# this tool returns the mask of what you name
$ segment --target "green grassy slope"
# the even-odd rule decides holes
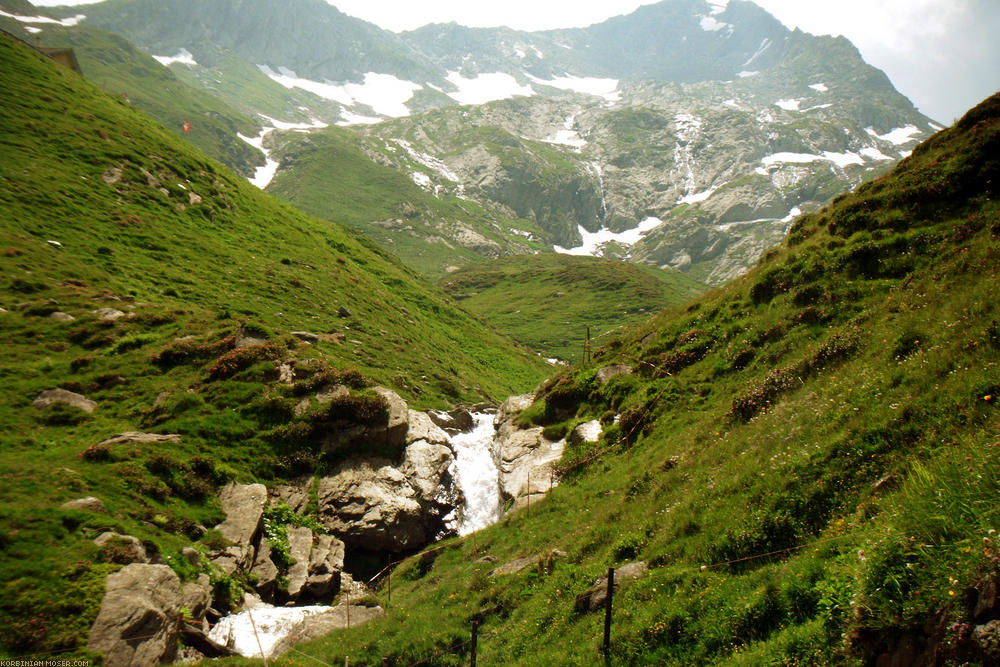
[[[116,566],[89,541],[105,529],[137,535],[185,575],[179,550],[197,536],[196,524],[213,525],[221,516],[213,489],[228,478],[278,480],[333,464],[292,437],[294,397],[275,385],[275,360],[316,360],[330,369],[323,377],[393,387],[416,408],[503,397],[536,386],[545,366],[535,355],[483,325],[374,244],[336,225],[307,216],[265,194],[184,143],[131,106],[3,35],[0,52],[6,94],[0,97],[0,338],[4,350],[0,370],[0,528],[0,654],[49,654],[80,646],[96,613],[106,572]],[[92,449],[111,434],[138,430],[182,434],[181,444]],[[41,410],[30,405],[39,393],[56,387],[79,393],[98,403],[92,415],[76,409]],[[64,501],[90,495],[100,496],[111,513],[99,515],[54,509]],[[233,337],[242,328],[269,339],[264,347],[234,350]],[[320,336],[309,346],[289,334],[304,330]],[[102,321],[100,308],[114,308],[123,314],[114,321]]]
[[[489,262],[468,265],[444,278],[440,284],[445,291],[461,302],[463,306],[548,358],[579,361],[583,353],[587,327],[591,328],[593,347],[601,346],[609,336],[620,335],[622,329],[648,319],[650,314],[685,302],[708,289],[684,274],[616,261],[547,253],[543,254],[511,257]]]
[[[38,38],[43,46],[57,48],[72,47],[86,78],[113,96],[124,96],[138,108],[150,115],[178,136],[184,138],[204,152],[246,176],[253,174],[255,168],[265,163],[261,152],[238,138],[237,133],[256,137],[260,125],[250,117],[235,110],[215,96],[179,80],[172,71],[137,49],[123,37],[85,24],[69,27],[46,24],[43,32],[36,36],[25,31],[25,24],[10,18],[0,17],[0,27],[33,45]],[[0,4],[14,11],[25,11],[21,5],[6,0]],[[190,132],[184,133],[181,126],[185,121],[191,124]],[[33,9],[26,13],[32,15],[39,13]]]
[[[568,447],[562,484],[545,500],[470,539],[449,542],[433,557],[415,558],[395,571],[388,617],[356,631],[332,635],[301,650],[330,665],[350,657],[352,664],[465,664],[472,620],[480,619],[480,664],[591,665],[598,661],[604,614],[574,612],[574,598],[609,567],[640,559],[650,562],[650,575],[616,594],[611,665],[896,665],[921,656],[925,664],[997,664],[982,626],[1000,616],[992,591],[1000,575],[997,541],[1000,443],[1000,304],[996,297],[1000,257],[1000,211],[995,198],[1000,169],[1000,96],[995,96],[920,147],[894,171],[796,222],[787,242],[745,277],[608,342],[593,367],[577,367],[549,381],[525,420],[565,427],[581,419],[600,418],[607,428],[599,444]],[[567,554],[516,575],[488,576],[498,563],[557,549]],[[599,365],[627,363],[637,371],[600,387],[594,376]]]

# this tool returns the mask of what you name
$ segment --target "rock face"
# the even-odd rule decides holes
[[[88,413],[93,413],[98,404],[94,401],[90,400],[79,394],[62,389],[52,389],[41,392],[31,405],[38,409],[46,409],[57,404],[63,404],[78,408]]]
[[[519,428],[514,421],[517,414],[531,404],[532,397],[527,395],[509,398],[503,405],[498,416],[497,436],[494,442],[494,457],[498,471],[501,497],[506,500],[515,500],[515,509],[542,498],[556,482],[556,465],[561,458],[565,447],[564,441],[553,442],[544,438],[542,427]]]
[[[321,479],[319,485],[320,519],[324,526],[351,545],[371,550],[400,551],[418,547],[426,543],[428,536],[422,509],[417,494],[402,472],[385,459],[351,460],[339,467],[333,476]]]
[[[261,519],[268,495],[266,487],[261,484],[242,485],[234,482],[226,486],[220,494],[220,500],[227,519],[216,527],[222,535],[236,546],[245,549],[250,548],[259,529]]]
[[[176,654],[179,629],[179,613],[182,599],[180,582],[176,574],[166,565],[131,564],[107,578],[107,587],[97,619],[91,629],[88,642],[88,649],[104,654],[105,664],[111,667],[135,667],[150,666],[172,661]]]
[[[449,440],[448,433],[436,423],[430,413],[421,412],[410,410],[408,414],[409,425],[406,437],[406,443],[411,444],[421,440],[431,444],[446,445]]]

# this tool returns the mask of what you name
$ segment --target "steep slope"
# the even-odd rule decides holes
[[[283,479],[332,467],[345,453],[323,454],[301,434],[314,413],[292,410],[300,399],[281,374],[352,387],[337,407],[358,419],[387,419],[385,400],[365,388],[377,383],[394,389],[414,405],[446,407],[456,402],[497,398],[536,385],[545,364],[478,321],[373,244],[339,226],[309,217],[266,195],[183,142],[118,97],[108,96],[74,73],[3,34],[0,49],[6,94],[0,100],[0,319],[4,348],[0,464],[5,483],[0,494],[0,566],[5,594],[0,604],[1,654],[77,656],[97,611],[105,575],[121,566],[120,554],[100,550],[91,540],[106,530],[139,537],[155,557],[189,578],[195,574],[179,551],[222,518],[214,489],[227,480]],[[179,436],[153,446],[136,445],[113,452],[95,445],[115,434],[146,429]],[[68,499],[100,495],[109,514],[56,509]],[[49,389],[86,398],[50,407],[36,399]]]
[[[450,274],[441,281],[442,288],[466,308],[546,357],[567,361],[580,360],[585,353],[586,331],[591,330],[593,348],[598,347],[625,328],[648,318],[650,314],[688,301],[708,288],[675,271],[666,271],[609,260],[553,254],[539,254],[509,257],[495,261],[470,264]]]
[[[997,419],[1000,310],[995,294],[1000,267],[1000,209],[995,198],[1000,166],[1000,94],[918,148],[892,172],[796,222],[785,245],[771,252],[750,274],[679,309],[670,310],[604,346],[592,366],[578,366],[546,382],[521,418],[560,434],[584,420],[599,419],[604,431],[598,443],[568,443],[561,483],[549,495],[472,538],[448,543],[397,568],[392,580],[392,613],[363,630],[341,633],[297,649],[328,664],[341,661],[457,664],[468,658],[473,620],[478,622],[479,660],[489,664],[590,665],[599,659],[604,614],[588,612],[586,592],[609,567],[644,560],[650,571],[615,592],[610,664],[717,665],[804,664],[995,664],[998,564],[996,496],[1000,489]],[[600,367],[627,364],[633,372],[599,380]],[[530,565],[518,572],[513,560],[522,556]]]
[[[210,94],[182,83],[167,69],[120,36],[85,25],[66,26],[57,24],[33,23],[0,15],[0,27],[30,44],[61,48],[72,47],[86,77],[111,95],[121,96],[212,157],[226,164],[244,176],[252,175],[256,167],[265,163],[261,153],[238,138],[239,133],[249,136],[257,135],[261,127],[255,121],[231,108]],[[26,8],[9,0],[1,0],[0,7],[17,16],[33,17],[39,13],[35,8]],[[189,123],[189,132],[183,132],[184,122]]]

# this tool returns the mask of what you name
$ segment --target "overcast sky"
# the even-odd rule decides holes
[[[986,97],[1000,89],[1000,0],[753,0],[788,26],[816,34],[845,35],[858,47],[866,61],[885,71],[898,89],[924,113],[947,124]],[[394,31],[410,30],[428,23],[456,22],[467,26],[486,27],[503,25],[523,30],[581,27],[634,11],[639,5],[652,4],[651,0],[327,0],[342,11]],[[31,0],[36,5],[91,4],[95,0]]]

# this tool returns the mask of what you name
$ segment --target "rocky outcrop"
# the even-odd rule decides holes
[[[429,537],[422,507],[418,499],[418,495],[402,472],[385,459],[355,460],[341,465],[333,475],[319,480],[320,519],[324,526],[349,544],[367,549],[396,552],[419,547],[426,543]]]
[[[250,549],[259,530],[261,519],[268,496],[266,487],[261,484],[242,485],[233,482],[223,488],[220,494],[220,501],[226,516],[226,520],[215,527],[221,534],[235,546],[245,549]]]
[[[303,591],[306,597],[316,600],[329,598],[339,590],[344,563],[345,551],[345,546],[342,541],[331,535],[319,535],[311,550],[309,558],[308,575]]]
[[[503,405],[497,419],[498,426],[494,447],[494,457],[498,471],[501,497],[506,500],[515,500],[514,510],[543,498],[556,482],[556,465],[561,458],[565,447],[565,441],[554,442],[544,438],[542,427],[522,428],[517,425],[515,419],[518,413],[532,404],[532,395],[510,397]]]
[[[103,654],[107,667],[136,667],[151,666],[172,661],[176,655],[179,630],[179,613],[182,601],[180,581],[175,573],[165,565],[132,564],[108,576],[104,597],[96,620],[89,634],[88,649]]]
[[[99,443],[98,447],[120,444],[132,444],[145,445],[167,443],[179,443],[183,437],[178,434],[158,434],[138,432],[125,432],[120,434],[113,436]]]
[[[426,414],[434,423],[451,435],[469,431],[474,427],[475,422],[470,411],[464,407],[460,407],[448,412],[436,411],[430,411]]]
[[[120,563],[148,563],[149,561],[144,545],[138,538],[108,531],[103,533],[94,539],[94,543],[103,551],[105,556],[104,560]]]
[[[62,510],[72,510],[93,512],[100,513],[107,513],[107,509],[101,500],[95,497],[87,497],[66,502],[58,508]]]
[[[98,405],[97,403],[79,394],[59,388],[41,392],[32,403],[33,407],[39,409],[47,409],[57,405],[66,405],[80,409],[87,413],[93,413]]]
[[[608,590],[608,578],[605,576],[598,579],[594,586],[577,596],[575,602],[575,611],[580,612],[595,611],[606,606]],[[633,582],[645,576],[648,572],[648,564],[642,561],[630,563],[614,570],[615,584],[614,588],[615,592]]]
[[[599,384],[603,386],[607,384],[613,379],[621,375],[630,375],[634,372],[631,366],[622,364],[614,364],[602,368],[597,371],[596,378]]]
[[[411,444],[418,441],[423,441],[431,444],[444,445],[448,443],[449,439],[448,433],[435,422],[430,413],[421,412],[410,410],[408,413],[408,419],[409,423],[406,438],[406,443]]]
[[[405,445],[409,422],[409,411],[406,402],[396,393],[383,387],[375,387],[374,391],[385,399],[388,407],[388,420],[384,432],[385,444],[393,447]],[[382,433],[375,433],[370,436],[376,441],[381,441]]]

